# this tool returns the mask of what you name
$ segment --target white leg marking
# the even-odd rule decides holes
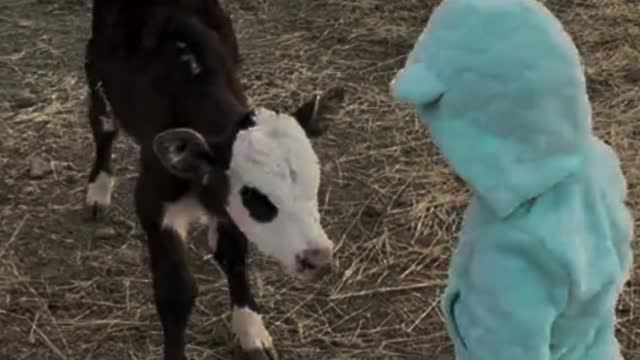
[[[106,206],[110,205],[111,201],[112,192],[115,181],[114,177],[111,176],[104,172],[100,172],[99,174],[93,182],[89,184],[86,196],[86,201],[87,205],[91,206],[95,205]]]
[[[207,242],[209,249],[213,255],[215,253],[217,249],[217,244],[219,237],[218,229],[217,224],[218,226],[218,222],[215,218],[211,218],[209,221],[209,225],[207,238]]]
[[[232,331],[238,338],[241,346],[243,350],[257,350],[269,348],[272,348],[272,339],[265,327],[261,316],[247,307],[234,307],[232,315]]]
[[[208,218],[206,212],[202,207],[198,201],[191,197],[185,197],[173,203],[169,203],[165,205],[165,211],[162,224],[162,227],[166,229],[171,229],[177,233],[183,240],[186,240],[190,226],[194,222],[206,223]]]

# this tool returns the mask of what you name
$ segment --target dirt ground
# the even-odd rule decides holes
[[[346,103],[327,137],[316,143],[324,167],[321,194],[323,221],[337,246],[337,273],[317,284],[302,284],[284,275],[274,261],[255,254],[251,261],[258,299],[282,359],[452,359],[452,349],[446,335],[437,301],[446,281],[446,269],[468,192],[450,173],[410,109],[391,104],[387,86],[437,1],[417,0],[326,0],[304,1],[272,0],[228,0],[245,60],[243,76],[253,103],[280,108],[291,108],[306,95],[339,84],[347,89]],[[135,176],[135,147],[125,138],[116,144],[115,167],[118,179],[114,206],[105,220],[97,224],[88,221],[83,204],[85,185],[93,150],[86,117],[86,94],[82,69],[83,46],[88,36],[89,6],[82,0],[1,0],[0,5],[0,360],[88,359],[157,359],[161,353],[161,329],[152,304],[148,269],[141,264],[141,231],[133,214],[130,194]],[[555,0],[546,2],[565,23],[585,57],[596,132],[619,151],[629,183],[629,205],[640,220],[640,4],[634,0]],[[214,264],[204,262],[195,249],[190,253],[201,291],[188,331],[190,359],[230,359],[233,352],[226,281]],[[636,268],[619,304],[619,335],[627,359],[640,359],[640,269]]]

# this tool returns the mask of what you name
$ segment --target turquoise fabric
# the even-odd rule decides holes
[[[459,360],[611,360],[622,358],[614,333],[616,300],[630,272],[632,260],[631,243],[632,223],[630,213],[624,204],[626,187],[618,159],[612,149],[592,134],[590,107],[578,51],[558,20],[536,0],[445,0],[436,10],[408,57],[406,65],[392,82],[392,95],[398,101],[415,104],[420,117],[450,165],[471,187],[474,195],[466,211],[457,249],[452,260],[447,288],[442,302],[448,330]]]

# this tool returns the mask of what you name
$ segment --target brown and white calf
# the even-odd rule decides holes
[[[133,138],[139,146],[140,171],[135,190],[135,204],[137,216],[146,235],[156,306],[164,330],[164,359],[185,360],[185,330],[198,288],[188,266],[184,241],[191,223],[203,221],[209,225],[209,243],[215,259],[227,276],[232,308],[232,329],[246,353],[273,354],[271,338],[261,319],[248,282],[246,264],[248,241],[253,242],[259,250],[278,259],[290,273],[306,277],[323,273],[332,263],[332,245],[320,223],[317,200],[320,170],[310,139],[324,133],[323,113],[332,106],[326,97],[314,97],[291,115],[250,107],[238,80],[239,52],[231,21],[216,0],[94,0],[91,37],[87,43],[85,70],[90,93],[89,118],[96,147],[95,160],[90,174],[86,202],[94,211],[109,204],[114,181],[111,165],[112,144],[120,129]]]

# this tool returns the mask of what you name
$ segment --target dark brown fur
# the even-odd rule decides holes
[[[237,41],[230,18],[224,12],[217,0],[94,0],[91,38],[87,44],[85,69],[90,95],[89,118],[96,146],[95,160],[88,180],[92,184],[100,173],[111,174],[111,148],[120,128],[134,139],[140,147],[140,172],[135,191],[136,213],[146,234],[152,272],[155,301],[164,331],[164,355],[166,360],[184,360],[184,334],[198,288],[187,264],[183,242],[176,233],[161,226],[164,206],[173,203],[188,194],[194,195],[209,214],[222,220],[218,226],[219,240],[215,258],[228,277],[232,305],[257,310],[246,275],[247,239],[229,219],[224,206],[228,191],[228,181],[225,171],[229,165],[231,146],[239,129],[252,126],[251,113],[237,75],[240,60]],[[211,151],[194,155],[206,157],[208,164],[207,180],[179,175],[181,171],[171,171],[158,157],[153,141],[160,132],[180,127],[192,129],[201,134]],[[304,105],[294,114],[309,136],[318,136],[324,129],[317,124],[318,101],[314,99]],[[105,120],[112,115],[113,124],[106,126]]]

